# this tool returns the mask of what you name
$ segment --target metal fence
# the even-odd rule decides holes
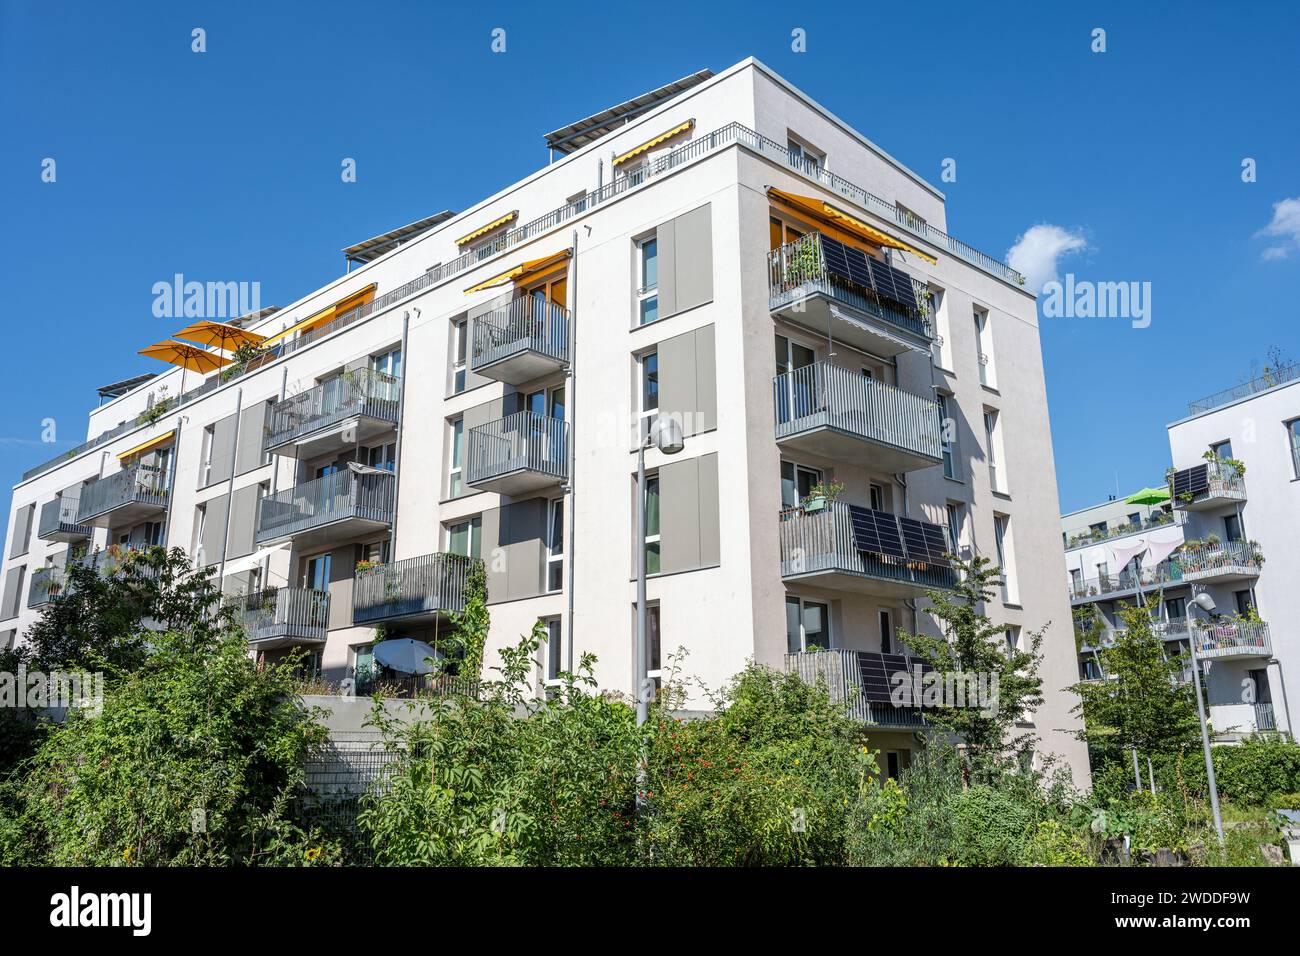
[[[1183,547],[1173,559],[1181,566],[1183,579],[1198,580],[1214,576],[1223,571],[1236,571],[1257,572],[1263,563],[1262,554],[1258,545],[1254,542],[1230,541],[1216,546]]]
[[[532,351],[566,364],[569,359],[569,310],[555,303],[531,296],[521,296],[513,299],[510,303],[475,320],[471,366],[476,371],[525,351]]]
[[[1237,386],[1222,390],[1204,398],[1189,403],[1188,408],[1189,415],[1198,415],[1205,412],[1300,378],[1300,361],[1284,364]]]
[[[167,473],[155,467],[142,465],[137,465],[85,484],[82,488],[77,515],[77,523],[82,523],[130,503],[145,503],[164,508],[167,502]]]
[[[256,539],[260,542],[303,532],[335,521],[354,518],[390,523],[393,519],[395,475],[391,474],[358,474],[347,468],[262,498],[260,503]]]
[[[330,596],[327,590],[287,587],[265,589],[236,597],[231,601],[236,617],[250,642],[286,637],[322,641],[326,639],[329,620]]]
[[[446,553],[435,553],[403,560],[357,572],[354,580],[352,616],[354,624],[359,625],[412,615],[461,611],[464,606],[464,592],[470,570],[477,559]]]
[[[938,403],[844,368],[823,361],[775,377],[776,439],[781,439],[816,427],[828,427],[938,461],[942,458],[942,433]]]
[[[470,429],[468,437],[466,463],[466,483],[473,485],[519,471],[530,471],[564,480],[567,474],[568,424],[563,420],[525,410]]]
[[[399,378],[375,370],[363,368],[347,372],[273,405],[268,413],[264,445],[268,449],[290,442],[304,435],[360,414],[393,423],[397,422],[401,383]]]

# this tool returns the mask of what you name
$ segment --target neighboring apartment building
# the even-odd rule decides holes
[[[162,394],[182,394],[179,369],[153,379],[91,412],[88,443],[28,473],[15,490],[0,628],[21,632],[38,612],[71,547],[167,542],[214,568],[239,604],[259,653],[307,646],[328,678],[365,673],[376,630],[438,641],[459,603],[469,556],[485,560],[492,622],[486,665],[540,620],[549,628],[537,689],[592,651],[602,687],[632,690],[635,547],[648,552],[651,669],[659,672],[684,651],[683,670],[717,688],[747,660],[829,674],[837,689],[866,691],[858,706],[893,771],[907,764],[921,716],[889,707],[887,676],[909,665],[896,629],[935,630],[924,593],[955,581],[947,551],[981,552],[1006,567],[1006,582],[989,613],[1007,622],[1011,641],[1045,626],[1045,700],[1031,727],[1086,785],[1088,768],[1065,687],[1075,680],[1069,608],[1058,582],[1056,492],[1035,304],[1012,269],[947,235],[943,194],[752,58],[715,76],[705,71],[548,135],[554,162],[460,214],[441,214],[348,249],[350,272],[290,306],[247,322],[268,350],[247,367],[210,376],[150,424],[135,422]],[[649,451],[646,489],[634,488],[638,420],[656,412],[680,416],[687,438],[678,456]],[[637,494],[649,502],[646,541],[632,541]],[[820,481],[846,486],[838,499],[805,501]]]
[[[1169,501],[1153,508],[1112,501],[1063,516],[1068,584],[1074,606],[1096,605],[1102,630],[1080,650],[1080,676],[1088,680],[1104,677],[1096,651],[1121,622],[1115,613],[1119,603],[1146,603],[1171,651],[1185,652],[1194,640],[1198,657],[1209,665],[1205,683],[1211,724],[1217,739],[1233,741],[1254,732],[1292,731],[1287,695],[1300,682],[1300,646],[1292,622],[1300,611],[1296,582],[1300,564],[1294,545],[1300,524],[1300,378],[1293,369],[1266,379],[1258,379],[1190,404],[1188,417],[1168,426],[1172,460]],[[1207,592],[1217,606],[1212,615],[1191,604],[1194,594]],[[1243,475],[1232,462],[1246,466]]]

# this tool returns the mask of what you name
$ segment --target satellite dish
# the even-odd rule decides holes
[[[411,639],[391,639],[374,645],[372,652],[375,659],[384,667],[397,672],[419,675],[431,674],[435,667],[426,659],[435,657],[434,649],[427,643]]]

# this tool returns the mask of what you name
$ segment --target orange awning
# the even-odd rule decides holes
[[[456,240],[456,244],[459,246],[463,245],[502,226],[515,220],[518,216],[518,211],[512,211],[494,220]]]
[[[175,435],[174,429],[137,445],[116,455],[120,462],[129,458],[149,452],[171,441]]]
[[[465,289],[465,294],[469,294],[535,275],[548,269],[571,256],[572,249],[565,249],[560,252],[541,258],[527,261],[516,267]]]
[[[280,341],[295,333],[309,331],[322,325],[343,314],[364,304],[372,299],[377,285],[372,283],[342,298],[330,306],[315,313],[275,335],[266,338],[262,344],[270,345]]]
[[[626,161],[636,157],[660,144],[693,128],[695,123],[695,119],[690,119],[629,150],[618,156],[613,160],[611,165],[616,167]]]
[[[872,226],[852,215],[820,199],[789,193],[770,186],[767,191],[769,198],[799,214],[810,217],[818,222],[830,225],[858,238],[878,246],[897,249],[910,253],[927,262],[936,264],[936,258],[899,239]]]

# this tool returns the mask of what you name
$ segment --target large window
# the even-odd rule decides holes
[[[645,539],[644,543],[647,574],[659,573],[661,564],[660,533],[660,499],[659,476],[655,474],[647,474],[644,505],[646,514],[645,525]]]
[[[450,435],[450,455],[448,481],[448,498],[456,498],[463,493],[463,463],[465,436],[463,419],[458,418],[449,423]]]
[[[657,352],[652,351],[641,355],[639,359],[640,399],[640,405],[639,410],[643,416],[647,413],[655,411],[659,408],[659,373]]]
[[[476,516],[467,520],[449,525],[447,530],[448,538],[448,553],[475,558],[481,558],[481,516]]]
[[[1293,475],[1300,480],[1300,418],[1287,422],[1286,426],[1293,465]]]
[[[881,652],[885,654],[893,653],[893,625],[892,612],[887,609],[879,609],[880,646]]]
[[[562,668],[562,630],[560,618],[551,618],[544,621],[547,632],[546,657],[545,679],[547,683],[559,683]]]
[[[661,617],[659,604],[647,602],[647,611],[646,644],[647,648],[647,673],[657,691],[662,685],[662,653],[661,630]]]
[[[638,324],[643,325],[656,321],[658,317],[658,296],[657,239],[653,235],[637,242],[637,296]]]
[[[370,365],[373,370],[396,378],[400,377],[402,369],[402,355],[401,348],[397,347],[381,354],[371,356]],[[394,400],[398,398],[397,394],[385,396]]]
[[[328,552],[304,560],[303,568],[302,587],[320,590],[328,590],[331,577],[332,554]]]
[[[990,485],[991,490],[998,492],[1005,492],[1005,477],[999,466],[999,445],[1000,441],[999,424],[999,413],[995,410],[985,408],[984,413],[984,421],[986,437],[986,454],[988,462]]]
[[[790,653],[829,648],[833,647],[829,615],[829,608],[827,604],[809,601],[789,595],[786,600],[787,634],[787,646]]]
[[[214,425],[208,425],[203,429],[202,438],[199,488],[205,487],[210,484],[214,439]]]
[[[468,321],[463,319],[453,323],[452,328],[452,394],[458,394],[466,389],[466,362],[468,346]]]
[[[564,552],[564,498],[558,498],[550,501],[548,520],[548,548],[546,578],[548,591],[557,591],[563,588]]]
[[[992,388],[996,386],[991,340],[988,330],[989,313],[976,309],[973,316],[975,334],[976,356],[979,369],[979,380],[982,385]]]
[[[1010,521],[1008,515],[994,514],[995,540],[998,564],[1001,569],[1001,596],[1004,603],[1018,603],[1018,592],[1014,564],[1014,550],[1011,538]]]
[[[938,392],[937,397],[939,407],[942,443],[943,472],[946,478],[960,480],[957,464],[956,420],[950,416],[950,408],[951,396]]]
[[[822,472],[818,469],[804,466],[783,460],[780,464],[782,507],[786,509],[795,507],[809,495],[813,487],[822,481]]]

